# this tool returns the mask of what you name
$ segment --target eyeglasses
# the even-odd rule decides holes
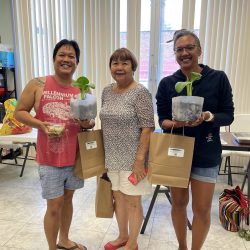
[[[193,51],[196,46],[197,48],[197,45],[188,45],[185,47],[177,47],[174,49],[175,53],[179,54],[183,52],[185,50],[188,52],[192,52]]]

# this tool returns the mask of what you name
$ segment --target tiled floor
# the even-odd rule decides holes
[[[19,177],[20,167],[0,164],[0,250],[44,250],[48,249],[43,230],[43,218],[46,202],[41,198],[40,191],[41,191],[37,173],[37,167],[34,161],[29,161],[22,178]],[[95,188],[95,177],[87,180],[83,189],[77,191],[74,198],[74,215],[71,230],[71,238],[75,241],[85,244],[89,250],[94,250],[103,249],[103,245],[108,241],[115,238],[117,234],[117,225],[115,219],[104,219],[96,218],[94,212]],[[139,249],[158,250],[177,250],[177,245],[170,217],[170,205],[164,194],[159,194],[150,219],[144,235],[139,235]],[[250,242],[240,238],[236,233],[228,232],[221,227],[218,217],[218,194],[225,188],[229,188],[226,184],[225,176],[219,176],[214,197],[212,211],[212,223],[211,228],[203,249],[208,250],[219,250],[224,249],[237,250],[250,249]],[[143,198],[144,214],[147,211],[152,195],[148,195]],[[243,177],[234,177],[235,185],[241,183]],[[188,241],[190,247],[191,237],[191,231],[188,231]],[[192,216],[189,210],[190,220]]]

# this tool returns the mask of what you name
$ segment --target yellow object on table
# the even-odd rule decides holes
[[[9,135],[22,134],[31,132],[32,128],[18,121],[14,118],[14,112],[17,104],[17,100],[13,98],[11,99],[9,99],[4,102],[4,105],[6,113],[4,118],[2,127],[0,129],[0,135]]]

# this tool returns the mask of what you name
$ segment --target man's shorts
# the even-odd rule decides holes
[[[191,171],[191,178],[200,181],[210,183],[216,183],[217,178],[219,169],[219,165],[209,168],[199,168],[193,167]]]
[[[56,167],[44,165],[39,165],[38,170],[39,175],[42,189],[42,197],[45,199],[52,199],[57,198],[64,195],[64,189],[73,190],[75,190],[83,187],[84,185],[84,181],[74,175],[74,166]]]
[[[107,173],[110,180],[112,184],[112,190],[115,191],[119,191],[127,195],[132,195],[136,196],[137,195],[141,195],[150,194],[152,191],[152,186],[148,181],[147,176],[141,181],[136,185],[133,185],[128,179],[129,175],[133,172],[131,171],[108,171]]]

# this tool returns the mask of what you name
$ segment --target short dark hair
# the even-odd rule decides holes
[[[185,36],[189,36],[189,35],[193,37],[195,40],[197,47],[201,49],[201,46],[200,41],[197,35],[193,32],[189,30],[185,29],[183,29],[175,31],[173,38],[174,43],[173,47],[175,51],[176,40],[177,41],[180,37]]]
[[[62,39],[64,40],[59,41],[56,45],[53,52],[53,61],[55,61],[55,58],[58,51],[61,47],[65,45],[69,45],[73,47],[75,51],[76,57],[76,61],[78,65],[79,61],[80,55],[80,50],[77,42],[73,40],[72,40]]]
[[[115,50],[111,56],[109,62],[109,66],[111,69],[111,65],[112,61],[116,60],[120,60],[123,61],[127,60],[131,61],[132,67],[132,71],[135,72],[137,68],[138,64],[137,60],[135,56],[131,51],[126,48],[120,48],[116,50]]]

